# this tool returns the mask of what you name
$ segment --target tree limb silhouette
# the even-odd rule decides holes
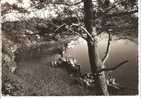
[[[105,55],[102,59],[102,61],[104,64],[107,59],[109,55],[110,49],[111,36],[111,35],[108,31],[108,42],[106,50]]]
[[[128,62],[128,60],[126,60],[113,67],[109,68],[104,68],[100,70],[97,71],[97,73],[100,73],[104,71],[112,71],[118,68],[124,64]]]

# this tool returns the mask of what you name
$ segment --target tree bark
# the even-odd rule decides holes
[[[99,59],[98,49],[97,51],[97,46],[96,37],[92,39],[95,39],[92,41],[89,37],[89,35],[87,39],[88,48],[89,58],[91,67],[91,71],[94,75],[99,69],[101,69],[105,67],[100,58]],[[84,23],[86,28],[88,32],[92,35],[93,31],[93,13],[92,0],[84,0]],[[102,75],[98,77],[98,80],[96,82],[96,87],[97,91],[96,91],[97,93],[95,94],[102,95],[109,95],[107,87],[105,74],[106,73],[102,72]]]

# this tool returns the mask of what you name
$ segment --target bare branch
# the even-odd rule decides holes
[[[119,0],[117,0],[110,6],[112,7],[110,7],[103,12],[106,13],[111,10],[116,6],[122,2],[122,0],[119,2]]]
[[[51,4],[57,4],[69,6],[73,6],[78,5],[82,3],[83,3],[84,0],[81,0],[77,2],[72,4],[67,3],[63,2],[55,2]],[[93,0],[92,2],[96,2],[97,1]]]
[[[100,73],[104,71],[112,71],[118,68],[124,64],[128,62],[128,60],[126,60],[113,67],[109,68],[104,68],[100,70],[97,71],[97,73]]]
[[[79,1],[73,4],[71,4],[64,2],[54,2],[50,4],[55,4],[68,6],[74,6],[79,4],[83,2],[83,0]]]
[[[48,4],[55,4],[68,6],[75,6],[80,4],[83,3],[84,0],[81,0],[75,3],[71,4],[64,2],[54,2]],[[96,2],[97,1],[93,0],[92,2]]]
[[[65,26],[66,26],[66,23],[65,23],[61,25],[54,31],[57,32],[58,31]]]
[[[64,2],[56,2],[54,3],[49,3],[52,4],[62,5],[69,6],[73,6],[69,4]]]
[[[127,15],[133,14],[138,12],[138,9],[130,11],[120,12],[119,13],[115,12],[110,14],[105,14],[105,16],[110,17],[118,16]]]
[[[110,47],[111,35],[112,34],[108,33],[108,42],[106,50],[105,55],[102,59],[103,65],[105,63],[108,58],[110,50]]]
[[[73,5],[77,5],[83,2],[83,0],[80,1],[73,4]]]
[[[92,41],[94,41],[94,37],[90,34],[84,26],[77,24],[72,24],[71,27],[74,26],[79,26],[87,35],[88,36],[89,36]],[[81,34],[81,37],[84,38],[82,35],[82,33],[78,33]],[[85,39],[86,39],[86,38],[85,37]]]
[[[94,41],[94,40],[91,34],[89,33],[85,27],[81,26],[79,27],[89,36],[92,41]]]
[[[84,27],[79,24],[72,24],[70,27],[76,26],[81,28],[87,35],[87,37],[88,35],[93,42],[94,40],[91,34],[87,31],[85,27]],[[80,33],[70,30],[72,29],[67,28],[67,29],[76,34],[80,36],[85,39],[87,38],[83,37],[82,33]],[[61,29],[68,24],[63,23],[65,24],[63,24],[56,29],[55,32],[59,31]]]
[[[75,24],[71,25],[68,29],[67,27],[67,30],[71,31],[71,32],[76,34],[84,39],[86,39],[86,38],[82,36],[82,34],[72,30],[71,27],[74,26],[78,26],[78,24],[73,25]],[[58,27],[55,31],[56,32],[63,28],[63,27],[67,25],[65,22],[64,24],[63,24],[59,26]]]
[[[86,37],[83,36],[82,33],[79,33],[75,31],[73,31],[70,29],[69,28],[70,31],[78,35],[84,39],[86,40]],[[80,24],[73,24],[69,27],[76,26],[80,26]]]

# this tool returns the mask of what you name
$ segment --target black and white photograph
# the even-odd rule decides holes
[[[7,97],[16,96],[54,96],[139,96],[139,82],[140,84],[139,75],[139,41],[139,1],[137,0],[1,0],[1,46],[1,96]]]

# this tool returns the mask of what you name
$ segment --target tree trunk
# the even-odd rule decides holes
[[[105,67],[100,58],[99,57],[98,51],[97,48],[97,44],[96,39],[95,37],[93,42],[88,36],[87,42],[88,46],[88,48],[89,58],[91,67],[91,71],[94,75],[97,71],[97,70],[101,69]],[[93,33],[93,13],[92,0],[84,0],[84,20],[85,26],[88,32],[91,34]],[[103,72],[101,76],[99,76],[97,81],[96,84],[97,91],[96,91],[97,93],[95,94],[102,95],[109,95],[107,87],[106,80],[104,72]]]

